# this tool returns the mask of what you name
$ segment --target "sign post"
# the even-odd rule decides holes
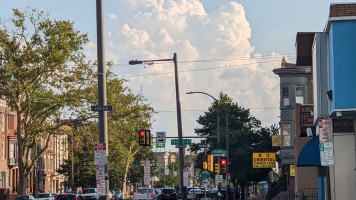
[[[165,147],[166,139],[166,132],[156,132],[156,147],[161,148],[161,147]]]

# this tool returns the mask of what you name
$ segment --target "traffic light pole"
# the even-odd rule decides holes
[[[228,114],[226,114],[226,155],[227,159],[226,168],[226,172],[227,188],[227,200],[230,200],[230,185],[228,175],[230,172],[230,167],[229,150],[229,121]]]

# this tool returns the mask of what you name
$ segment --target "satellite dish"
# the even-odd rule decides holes
[[[312,137],[313,135],[312,130],[309,126],[309,128],[307,128],[307,135],[308,137]]]

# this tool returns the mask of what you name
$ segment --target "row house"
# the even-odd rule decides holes
[[[326,199],[354,199],[356,187],[356,139],[355,135],[356,111],[356,94],[352,92],[356,83],[356,70],[355,66],[356,60],[356,3],[339,3],[330,5],[330,14],[324,30],[320,32],[297,33],[296,46],[297,57],[295,65],[282,61],[282,67],[273,70],[281,79],[281,132],[282,144],[280,156],[282,169],[288,178],[287,184],[289,199],[299,197]],[[308,92],[298,92],[297,87],[308,85]],[[288,173],[288,168],[295,167],[295,174]],[[298,95],[303,95],[303,100],[298,102]]]
[[[0,173],[0,200],[4,200],[13,199],[17,194],[19,181],[18,156],[18,151],[16,131],[17,124],[16,117],[17,117],[16,113],[11,110],[4,99],[0,99]],[[34,170],[30,173],[28,177],[26,193],[31,194],[35,193],[34,188],[36,188],[36,192],[49,192],[56,193],[65,192],[64,183],[65,179],[64,175],[57,173],[57,170],[61,164],[63,164],[65,159],[68,159],[68,143],[66,135],[61,135],[51,138],[48,148],[40,157],[37,161]],[[33,154],[39,149],[44,146],[43,140],[37,147],[37,149],[32,150]]]

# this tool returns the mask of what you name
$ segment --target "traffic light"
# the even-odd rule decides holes
[[[220,161],[220,165],[221,173],[226,173],[227,171],[226,166],[227,164],[226,159],[221,159]]]
[[[139,130],[139,145],[142,146],[150,146],[150,130]]]
[[[130,183],[131,182],[129,176],[127,179],[127,183]]]
[[[215,173],[220,173],[220,164],[219,163],[215,163]]]
[[[154,165],[154,160],[150,160],[150,167],[153,167]]]
[[[207,162],[204,161],[203,164],[203,169],[206,170],[207,168]]]
[[[207,169],[210,171],[213,171],[213,155],[208,155]]]

